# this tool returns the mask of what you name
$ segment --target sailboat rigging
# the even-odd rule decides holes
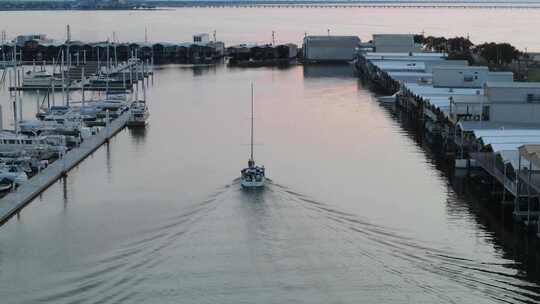
[[[241,170],[241,183],[242,187],[247,188],[257,188],[264,187],[266,179],[265,176],[265,170],[264,166],[258,166],[255,164],[253,148],[254,142],[254,95],[253,82],[251,85],[251,134],[250,153],[250,157],[248,161],[248,167]]]

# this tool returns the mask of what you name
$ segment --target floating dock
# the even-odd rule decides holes
[[[116,91],[114,92],[123,91],[129,91],[130,89],[129,83],[125,86],[121,85],[119,86],[115,85],[103,86],[89,86],[85,85],[84,88],[85,91]],[[47,92],[52,90],[51,87],[45,86],[38,86],[26,87],[20,86],[22,87],[9,87],[9,91],[36,91]],[[74,86],[65,87],[64,90],[67,91],[80,91],[82,87],[73,85]],[[59,87],[55,87],[53,92],[61,92],[63,88]]]
[[[78,147],[66,153],[63,157],[58,159],[46,168],[13,191],[1,199],[0,208],[0,224],[2,224],[18,212],[35,198],[59,179],[67,174],[71,170],[105,143],[106,143],[126,126],[130,115],[129,110],[115,119],[111,121],[109,125],[100,130],[97,134],[88,138]]]

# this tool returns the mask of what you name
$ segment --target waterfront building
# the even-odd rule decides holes
[[[476,88],[481,88],[487,81],[498,82],[513,82],[513,72],[490,72],[488,67],[482,66],[435,66],[433,69],[433,87]]]
[[[303,41],[303,54],[305,62],[347,62],[353,60],[356,52],[360,44],[360,38],[356,36],[306,36]]]
[[[208,44],[210,41],[209,34],[207,33],[200,33],[202,34],[197,34],[193,35],[193,43],[198,44]]]
[[[485,94],[490,105],[490,120],[496,122],[519,123],[540,123],[540,83],[528,82],[487,82],[485,86]]]
[[[373,34],[373,46],[375,51],[382,53],[386,52],[387,53],[420,52],[422,47],[414,42],[414,35],[410,34]]]
[[[431,142],[438,142],[454,160],[456,169],[477,167],[502,188],[501,200],[506,203],[514,204],[514,217],[530,227],[540,214],[538,210],[540,193],[540,183],[538,177],[530,178],[531,174],[535,175],[540,165],[533,165],[530,150],[523,147],[537,147],[540,143],[540,83],[528,82],[515,82],[513,72],[494,72],[483,66],[469,66],[467,61],[460,60],[456,61],[447,59],[446,53],[415,52],[417,46],[412,44],[413,38],[406,35],[389,35],[378,37],[374,36],[371,47],[364,45],[357,54],[356,66],[361,75],[376,84],[382,89],[395,95],[378,98],[383,102],[392,102],[418,122]],[[405,52],[408,48],[414,51]]]

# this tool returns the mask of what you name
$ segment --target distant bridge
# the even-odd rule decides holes
[[[436,1],[431,2],[423,1],[410,1],[406,2],[400,1],[331,1],[327,2],[323,1],[260,1],[151,1],[153,5],[164,7],[179,7],[202,8],[438,8],[461,9],[475,8],[482,9],[536,9],[540,8],[540,2],[515,2],[511,3],[505,2],[482,2],[466,1],[462,2]]]

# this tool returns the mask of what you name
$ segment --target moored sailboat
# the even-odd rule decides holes
[[[143,99],[139,101],[138,94],[138,85],[137,83],[136,98],[135,96],[136,101],[131,104],[130,109],[130,116],[127,122],[127,127],[145,127],[147,123],[147,120],[149,116],[149,110],[146,101],[146,89],[145,84],[143,79],[142,84]]]

